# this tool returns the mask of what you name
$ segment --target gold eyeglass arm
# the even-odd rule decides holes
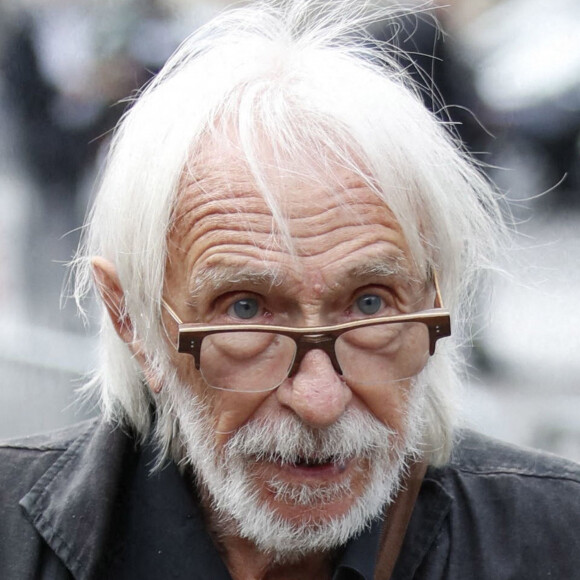
[[[444,307],[440,289],[437,273],[434,269],[432,272],[434,286],[435,286],[436,293],[435,300],[435,307],[443,309]]]
[[[184,324],[183,322],[170,305],[166,302],[164,298],[163,299],[162,297],[161,302],[163,306],[168,313],[178,325],[180,325]]]

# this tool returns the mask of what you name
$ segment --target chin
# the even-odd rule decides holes
[[[272,489],[272,483],[246,479],[246,486],[238,486],[238,502],[230,495],[229,509],[220,511],[230,523],[235,525],[236,534],[252,542],[261,552],[268,554],[277,563],[296,561],[312,553],[330,552],[342,546],[350,539],[360,534],[376,517],[380,516],[397,493],[405,466],[404,462],[392,461],[383,456],[383,461],[373,462],[363,477],[355,477],[356,473],[330,485],[318,486],[312,482],[308,483],[284,482]]]
[[[258,494],[261,502],[279,517],[296,525],[315,527],[346,516],[364,494],[369,483],[371,466],[367,460],[352,459],[339,464],[307,465],[262,465],[258,463],[254,467],[253,485],[259,490]]]

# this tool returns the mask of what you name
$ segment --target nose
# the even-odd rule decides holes
[[[328,427],[339,419],[346,410],[352,396],[351,390],[334,369],[330,359],[322,350],[311,350],[305,354],[296,373],[282,384],[277,390],[278,399],[281,404],[294,412],[308,425],[321,428]]]

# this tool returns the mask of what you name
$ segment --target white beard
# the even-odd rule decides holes
[[[396,496],[410,460],[418,457],[422,430],[424,390],[415,383],[408,400],[403,433],[396,433],[375,418],[371,413],[353,409],[344,414],[338,422],[326,429],[317,429],[306,426],[295,415],[287,415],[283,418],[249,422],[233,434],[221,452],[215,450],[215,433],[205,406],[189,388],[175,380],[165,386],[174,410],[185,454],[180,460],[191,465],[201,485],[209,492],[212,509],[219,525],[254,543],[259,550],[270,555],[277,563],[293,561],[308,553],[329,551],[342,545],[365,529]],[[250,475],[250,467],[257,459],[295,463],[301,456],[338,462],[354,458],[366,460],[371,469],[366,475],[366,487],[345,514],[320,520],[307,517],[298,522],[283,518],[260,497],[260,489]],[[277,502],[303,506],[306,513],[309,507],[324,507],[350,493],[350,480],[347,476],[344,481],[323,486],[299,485],[275,479],[265,482]]]

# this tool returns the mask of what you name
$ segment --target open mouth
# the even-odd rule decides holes
[[[342,466],[346,465],[346,462],[341,460],[339,462],[335,457],[325,458],[300,457],[290,464],[296,467],[305,468],[318,468],[328,466]]]
[[[292,462],[295,466],[306,467],[315,467],[328,464],[335,463],[334,458],[328,458],[324,459],[320,458],[298,457],[296,461]]]
[[[290,459],[277,456],[267,459],[268,463],[274,464],[280,469],[286,472],[294,472],[298,471],[304,474],[310,473],[313,474],[339,474],[345,471],[350,461],[334,456],[326,457],[298,456]]]

